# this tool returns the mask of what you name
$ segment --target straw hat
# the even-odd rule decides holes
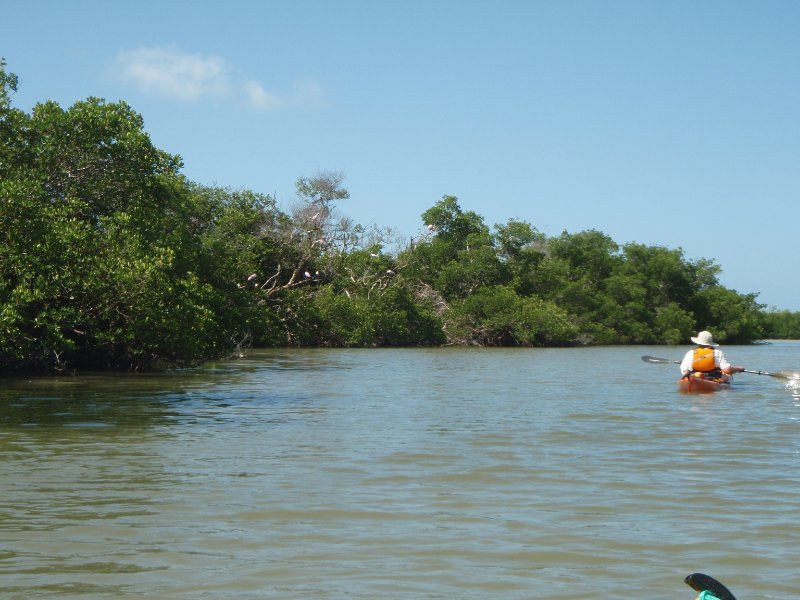
[[[691,341],[698,345],[715,347],[720,345],[714,342],[712,334],[708,331],[702,331],[698,333],[697,337],[690,337]]]

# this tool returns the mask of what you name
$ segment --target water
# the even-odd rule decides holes
[[[293,350],[253,351],[240,360],[210,364],[198,370],[158,375],[56,377],[1,380],[0,399],[0,594],[1,598],[326,599],[587,599],[631,597],[653,600],[697,597],[681,580],[690,572],[703,571],[723,581],[739,598],[797,599],[800,586],[796,566],[800,559],[800,392],[773,378],[750,374],[736,376],[736,388],[709,396],[677,394],[677,365],[651,365],[639,360],[644,353],[679,360],[686,348],[633,347],[576,349]],[[800,341],[724,349],[734,364],[770,371],[800,368]]]

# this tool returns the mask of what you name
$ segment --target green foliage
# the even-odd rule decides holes
[[[445,342],[440,321],[432,306],[423,301],[418,300],[407,286],[403,277],[398,277],[388,256],[375,252],[378,248],[373,247],[338,256],[336,261],[329,264],[331,279],[329,284],[321,287],[314,297],[314,304],[321,319],[320,334],[316,344],[328,346],[399,346],[437,344]]]
[[[446,246],[451,252],[450,259],[454,259],[458,251],[466,247],[468,238],[477,234],[479,236],[488,235],[488,231],[481,217],[472,211],[463,212],[455,196],[444,196],[434,207],[423,213],[422,218],[425,224],[433,227],[437,234],[437,243],[441,246]]]
[[[521,297],[511,288],[507,286],[482,287],[473,294],[453,304],[451,313],[447,318],[446,326],[449,334],[456,340],[464,344],[497,345],[521,345],[530,346],[571,344],[578,332],[566,313],[554,304],[536,297]]]
[[[494,250],[490,245],[475,244],[474,246],[459,252],[456,260],[451,260],[442,267],[434,281],[435,286],[447,299],[465,298],[485,287],[504,284],[508,279],[507,268],[498,259]]]
[[[4,58],[0,58],[0,111],[6,111],[10,108],[11,102],[11,94],[17,92],[18,78],[15,74],[6,71],[6,62]]]
[[[425,223],[433,223],[435,235],[416,244],[408,255],[409,271],[434,288],[450,306],[443,315],[450,343],[508,344],[527,343],[561,344],[684,343],[698,329],[713,328],[730,341],[747,341],[761,336],[760,308],[753,295],[742,295],[718,285],[719,267],[705,259],[693,262],[685,260],[683,251],[632,243],[621,247],[604,233],[593,230],[547,238],[526,222],[512,221],[497,227],[492,237],[480,236],[480,217],[466,219],[455,198],[446,197],[422,216]],[[521,322],[519,301],[540,302],[531,312],[551,314],[550,307],[557,307],[555,333],[527,339],[514,324]]]
[[[800,312],[795,312],[784,310],[777,310],[773,309],[763,313],[763,334],[765,338],[784,339],[800,339]]]
[[[504,266],[511,283],[517,292],[523,295],[529,295],[539,292],[543,292],[547,287],[542,278],[535,276],[546,257],[547,238],[528,223],[511,219],[506,225],[495,225],[494,242],[498,258]]]
[[[4,332],[0,355],[0,368],[144,368],[159,364],[188,364],[227,352],[243,333],[241,324],[252,321],[252,306],[238,311],[231,260],[213,254],[219,247],[207,244],[196,228],[206,215],[197,209],[202,203],[178,174],[180,159],[157,150],[142,129],[142,118],[123,103],[110,104],[91,98],[66,110],[51,102],[37,105],[29,116],[6,109],[2,120],[11,144],[3,143],[3,177],[0,181],[0,280],[0,331]]]
[[[480,216],[473,212],[462,212],[456,197],[446,196],[421,216],[436,234],[433,238],[416,246],[411,254],[405,257],[408,262],[408,274],[436,288],[446,299],[463,298],[486,286],[505,284],[511,275],[508,267],[498,255],[491,235]]]
[[[701,279],[697,276],[698,268],[694,265],[684,260],[682,251],[636,244],[628,244],[623,247],[620,259],[603,280],[594,297],[601,302],[586,312],[590,324],[586,327],[592,334],[592,328],[601,325],[606,343],[678,343],[686,340],[695,328],[691,307],[697,305],[696,294],[703,286],[716,280]]]
[[[691,314],[674,301],[664,306],[658,308],[656,312],[654,324],[654,340],[662,343],[671,344],[682,344],[695,333],[696,329],[695,323]]]
[[[572,234],[563,232],[560,236],[549,241],[548,248],[551,256],[565,260],[570,268],[568,278],[573,281],[581,281],[588,286],[596,288],[602,280],[610,275],[621,262],[618,252],[619,247],[611,238],[601,232],[591,230]]]
[[[700,292],[699,297],[705,301],[710,322],[702,329],[707,329],[713,333],[716,339],[729,343],[744,343],[761,338],[763,334],[761,305],[757,304],[755,294],[739,294],[735,291],[720,287],[706,289]]]

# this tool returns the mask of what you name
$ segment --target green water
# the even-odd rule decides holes
[[[171,374],[3,379],[0,399],[0,598],[39,598],[406,599],[696,598],[682,577],[697,570],[719,578],[740,598],[797,599],[800,583],[796,565],[800,559],[800,392],[776,379],[748,374],[737,375],[735,388],[715,395],[689,396],[676,393],[677,365],[648,365],[639,359],[644,353],[678,360],[687,348],[639,347],[632,348],[253,351],[242,359]],[[800,368],[800,342],[783,342],[762,346],[724,348],[733,363],[770,371]]]

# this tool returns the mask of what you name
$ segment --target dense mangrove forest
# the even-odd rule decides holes
[[[765,311],[755,294],[741,294],[718,283],[720,268],[711,260],[687,260],[681,249],[632,243],[621,245],[596,229],[547,237],[532,224],[515,219],[489,227],[479,213],[464,209],[454,196],[443,196],[420,216],[420,234],[410,239],[387,228],[363,227],[339,213],[349,195],[340,172],[320,172],[296,179],[297,203],[288,211],[280,210],[273,196],[250,191],[204,186],[184,178],[181,157],[154,148],[141,117],[126,103],[89,98],[65,109],[50,100],[37,104],[29,113],[12,106],[19,79],[0,60],[0,370],[147,369],[189,365],[252,347],[289,346],[349,347],[451,345],[562,346],[596,344],[684,344],[698,329],[709,329],[724,343],[742,343],[769,337],[800,336],[800,317],[797,313]]]

